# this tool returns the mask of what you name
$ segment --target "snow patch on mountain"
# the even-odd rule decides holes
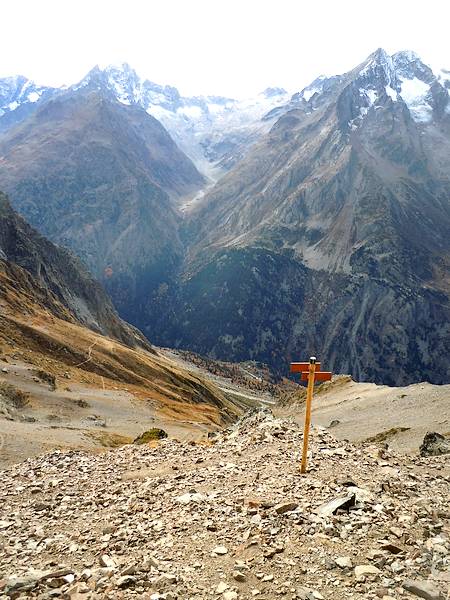
[[[371,113],[371,107],[382,110],[388,97],[392,102],[404,102],[413,120],[417,123],[423,125],[433,121],[435,109],[439,113],[442,100],[442,88],[450,95],[450,70],[441,70],[435,74],[429,66],[423,63],[417,54],[411,51],[401,51],[390,56],[382,49],[378,49],[367,58],[357,69],[339,76],[318,78],[300,92],[293,95],[289,104],[275,112],[278,117],[292,109],[299,108],[307,114],[323,106],[327,106],[328,98],[345,90],[353,95],[352,117],[347,123],[351,130],[358,128]],[[450,113],[450,100],[445,111]]]
[[[78,84],[71,88],[75,90],[86,86],[107,91],[121,103],[127,105],[134,104],[140,106],[149,114],[160,121],[183,151],[204,174],[214,179],[224,171],[216,166],[227,153],[231,153],[241,140],[250,143],[253,131],[269,129],[271,123],[261,122],[263,116],[277,106],[285,104],[290,97],[283,88],[268,88],[256,97],[240,100],[219,96],[205,96],[183,97],[175,87],[160,85],[140,77],[127,63],[117,66],[109,66],[103,69],[96,67]]]
[[[37,85],[32,81],[23,76],[13,76],[0,79],[0,116],[16,111],[18,108],[28,104],[36,104],[48,91],[53,89]]]
[[[389,85],[388,85],[385,87],[386,93],[393,101],[397,101],[397,92]]]
[[[401,97],[407,105],[413,117],[417,122],[426,123],[432,121],[432,107],[427,100],[427,98],[430,92],[430,85],[422,81],[416,77],[409,79],[400,78],[401,82]]]

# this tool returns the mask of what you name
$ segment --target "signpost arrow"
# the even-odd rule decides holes
[[[302,459],[301,464],[301,472],[302,474],[306,473],[307,463],[307,456],[309,437],[313,391],[315,381],[324,381],[331,380],[332,374],[331,372],[320,371],[321,363],[316,362],[316,357],[311,357],[309,363],[304,362],[296,363],[291,363],[290,370],[293,372],[301,374],[300,379],[308,382],[307,391],[306,406],[304,430]]]

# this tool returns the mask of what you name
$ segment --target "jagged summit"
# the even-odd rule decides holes
[[[268,87],[261,92],[260,95],[266,97],[264,98],[269,98],[283,95],[287,94],[287,90],[283,88],[279,87]]]
[[[309,113],[328,102],[333,94],[343,94],[348,97],[352,96],[352,106],[343,119],[341,124],[352,129],[360,126],[372,107],[375,111],[384,106],[387,101],[398,102],[406,106],[413,120],[418,123],[425,124],[430,123],[435,119],[439,119],[445,114],[450,112],[450,83],[444,71],[435,74],[431,68],[423,62],[415,52],[406,50],[389,55],[384,49],[379,48],[357,67],[351,71],[342,75],[330,77],[319,77],[300,92],[293,95],[287,110],[296,106]]]

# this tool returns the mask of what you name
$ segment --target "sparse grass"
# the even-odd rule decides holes
[[[153,441],[163,439],[168,437],[167,433],[163,429],[157,428],[153,428],[143,433],[135,439],[133,443],[138,445],[147,443]]]
[[[130,437],[119,434],[112,432],[99,432],[89,431],[84,434],[89,437],[93,440],[98,443],[102,446],[108,448],[117,448],[132,442],[132,438]]]
[[[379,433],[366,439],[365,442],[372,443],[379,443],[383,442],[399,433],[410,430],[410,427],[395,427],[388,430]]]
[[[28,405],[29,401],[29,394],[21,390],[15,386],[6,382],[0,382],[0,395],[6,402],[8,404],[17,409],[23,408]]]

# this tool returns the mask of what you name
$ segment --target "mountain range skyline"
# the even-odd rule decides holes
[[[363,63],[366,57],[381,49],[389,55],[408,53],[415,55],[424,64],[434,72],[450,73],[450,55],[447,61],[435,62],[424,60],[423,55],[415,50],[414,47],[406,48],[400,48],[394,51],[387,50],[381,46],[376,46],[368,53],[357,58],[350,64],[348,70],[322,72],[316,71],[308,81],[303,76],[299,81],[298,85],[292,84],[288,86],[283,85],[279,82],[266,80],[266,84],[251,93],[243,94],[227,94],[217,93],[213,90],[205,93],[200,91],[185,92],[176,81],[162,80],[152,77],[133,64],[131,60],[119,60],[93,63],[84,73],[81,77],[58,84],[51,84],[32,76],[26,72],[0,72],[0,80],[5,79],[23,78],[41,88],[48,88],[66,90],[78,86],[92,73],[98,70],[102,72],[115,71],[131,71],[142,81],[148,81],[164,88],[172,88],[183,97],[202,98],[217,97],[240,101],[251,100],[264,95],[272,90],[280,90],[291,96],[302,91],[310,86],[315,80],[329,78],[339,74],[344,74],[354,68],[354,64]]]

